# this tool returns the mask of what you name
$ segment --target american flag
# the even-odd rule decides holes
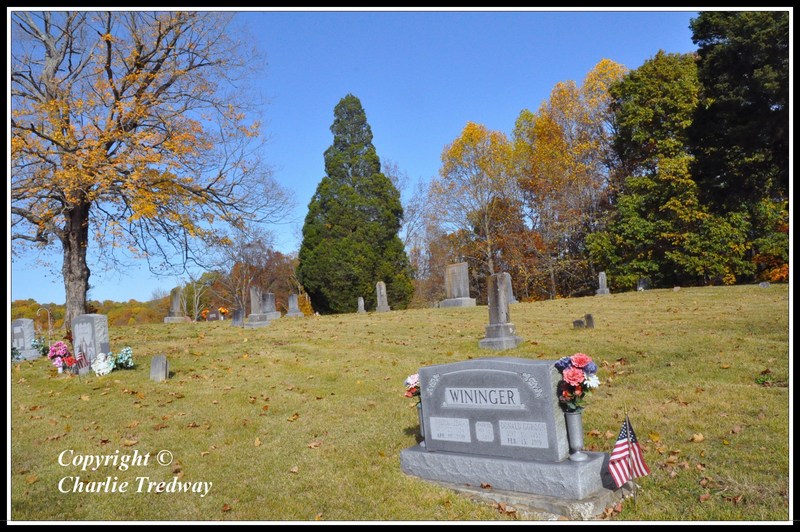
[[[649,475],[650,471],[643,459],[643,454],[627,415],[626,416],[610,458],[608,468],[617,486],[620,487],[632,478]]]

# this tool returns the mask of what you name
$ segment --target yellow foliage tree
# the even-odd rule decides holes
[[[430,184],[430,202],[437,207],[432,214],[448,232],[464,231],[473,234],[479,244],[479,255],[489,274],[495,273],[495,266],[497,250],[496,241],[499,232],[503,230],[502,216],[507,210],[504,200],[514,197],[513,189],[515,184],[510,173],[512,146],[503,132],[492,131],[480,124],[468,122],[458,138],[444,148],[442,155],[442,166],[439,172],[440,178]]]
[[[196,256],[195,245],[216,239],[220,225],[240,226],[247,221],[273,221],[285,212],[287,196],[254,155],[260,126],[245,113],[248,101],[240,83],[255,63],[256,54],[244,52],[225,32],[233,14],[221,12],[11,12],[11,238],[17,243],[37,246],[60,245],[63,252],[62,271],[66,293],[66,323],[85,311],[90,269],[86,259],[90,243],[97,245],[112,264],[119,264],[119,250],[147,260],[152,270],[165,274],[185,271],[186,262]]]
[[[573,81],[559,82],[536,114],[526,109],[521,112],[516,122],[513,136],[515,167],[522,203],[531,229],[538,234],[535,245],[530,246],[528,251],[534,254],[540,270],[539,289],[548,297],[555,298],[559,293],[559,278],[580,279],[583,262],[580,252],[582,237],[597,228],[614,187],[613,177],[616,164],[613,148],[609,87],[626,73],[625,67],[604,58],[588,73],[580,87]],[[580,290],[581,282],[572,282]]]

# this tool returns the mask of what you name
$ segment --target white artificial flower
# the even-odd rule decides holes
[[[591,375],[593,376],[587,376],[584,382],[585,385],[589,388],[595,388],[599,387],[600,383],[600,382],[599,378],[595,375]]]

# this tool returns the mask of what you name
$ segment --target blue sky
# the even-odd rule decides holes
[[[257,39],[256,45],[266,57],[268,65],[256,81],[264,101],[265,132],[270,138],[263,155],[273,169],[275,179],[294,193],[296,205],[287,222],[273,227],[278,250],[288,253],[300,248],[300,232],[309,201],[324,173],[323,153],[333,141],[330,131],[335,106],[348,92],[360,98],[373,133],[373,143],[381,160],[394,162],[411,180],[404,196],[410,194],[416,181],[437,176],[442,148],[456,138],[469,120],[510,134],[517,116],[524,109],[536,110],[559,81],[573,80],[579,82],[604,57],[633,70],[660,51],[683,53],[695,50],[688,24],[697,11],[578,11],[370,11],[300,12],[250,11],[237,14],[237,24],[245,24]],[[12,258],[9,250],[8,275],[9,300],[33,298],[41,303],[64,303],[60,256]],[[103,272],[93,263],[89,299],[124,301],[131,299],[148,301],[156,289],[170,290],[178,279],[151,277],[143,260],[122,272]]]

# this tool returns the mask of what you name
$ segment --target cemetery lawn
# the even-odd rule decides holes
[[[597,361],[602,384],[588,400],[584,416],[586,449],[610,453],[627,409],[652,474],[636,480],[642,489],[605,518],[616,521],[786,521],[790,518],[789,286],[773,284],[769,289],[748,286],[671,289],[514,304],[510,316],[524,342],[514,350],[495,352],[478,349],[488,318],[487,307],[429,309],[280,319],[260,329],[233,328],[230,321],[110,328],[112,351],[131,346],[136,367],[100,377],[59,375],[46,358],[11,365],[10,506],[12,521],[68,520],[383,521],[441,520],[462,521],[527,519],[524,515],[466,497],[401,472],[398,453],[418,441],[417,399],[405,398],[403,381],[422,366],[495,355],[552,360],[581,351]],[[124,469],[105,465],[94,471],[58,463],[86,455],[122,456],[149,453],[149,462]],[[212,482],[209,493],[155,492],[155,483],[176,478],[182,483]],[[150,381],[150,359],[161,352],[167,356],[172,378],[160,384]],[[109,493],[73,493],[74,489],[111,478]],[[572,321],[592,313],[595,329],[572,329]],[[160,450],[170,450],[174,461],[165,466],[155,460]],[[118,485],[129,482],[123,494]]]

